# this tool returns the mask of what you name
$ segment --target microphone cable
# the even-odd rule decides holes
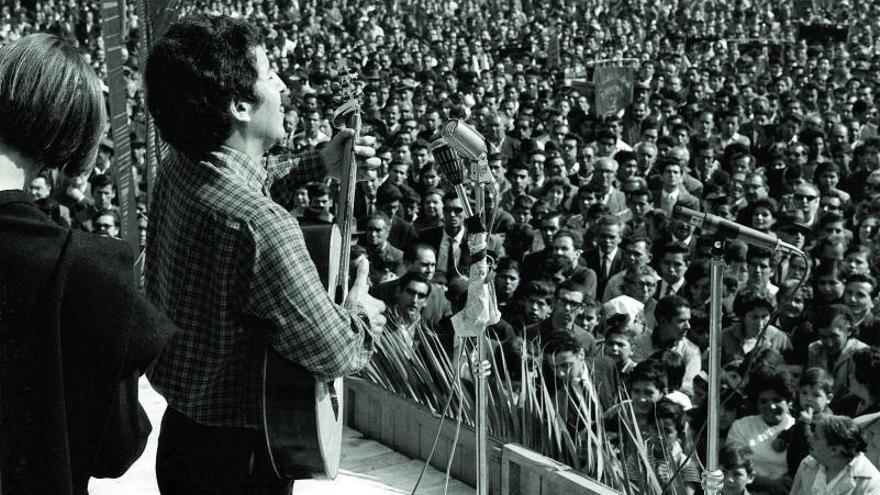
[[[462,395],[460,378],[461,368],[461,357],[466,349],[463,340],[454,359],[455,372],[448,398],[441,413],[441,417],[439,426],[429,454],[426,459],[415,485],[409,495],[415,495],[420,484],[429,467],[442,433],[444,423],[446,419],[453,399],[456,394]],[[449,473],[456,448],[462,419],[461,414],[461,401],[458,407],[456,432],[453,445],[451,449],[446,474],[446,486],[448,489]]]

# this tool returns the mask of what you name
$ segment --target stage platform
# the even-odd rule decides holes
[[[294,495],[356,494],[361,495],[410,494],[423,467],[423,461],[408,458],[377,442],[367,439],[358,431],[346,427],[343,443],[340,474],[335,481],[302,481],[295,484]],[[93,479],[89,487],[89,495],[158,495],[154,467],[159,428],[165,407],[164,401],[152,388],[146,379],[142,378],[140,384],[140,399],[149,416],[154,428],[144,454],[121,479],[103,480]],[[444,493],[445,474],[429,467],[416,494],[435,494],[440,495]],[[475,489],[460,481],[451,478],[447,494],[453,495],[471,495],[475,493]]]

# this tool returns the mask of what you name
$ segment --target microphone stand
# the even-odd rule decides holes
[[[723,276],[725,264],[723,257],[724,252],[722,240],[714,240],[710,265],[710,305],[709,324],[708,387],[707,407],[708,413],[706,433],[707,437],[707,456],[705,470],[703,474],[703,490],[706,495],[716,495],[720,493],[723,485],[723,478],[718,467],[719,433],[720,383],[721,368],[720,361],[723,285]]]
[[[476,468],[477,482],[477,495],[488,495],[488,455],[487,410],[488,406],[487,391],[487,376],[482,371],[482,364],[487,358],[486,328],[477,337],[477,353],[478,371],[476,379],[476,446],[477,464]],[[481,222],[483,231],[489,223],[484,219],[485,211],[485,201],[484,184],[487,180],[491,180],[491,175],[487,178],[484,172],[488,172],[488,164],[487,157],[484,152],[471,164],[470,175],[474,188],[477,217]],[[486,231],[486,243],[490,233]]]
[[[470,245],[472,238],[475,246],[479,246],[479,251],[471,253],[471,266],[468,271],[468,287],[473,290],[472,283],[487,284],[485,278],[488,274],[488,267],[483,273],[475,266],[480,262],[486,263],[489,232],[486,227],[492,224],[485,216],[485,187],[492,184],[494,178],[488,168],[487,149],[485,145],[478,155],[454,136],[455,122],[450,135],[432,143],[432,152],[449,180],[452,184],[463,206],[466,217],[465,223]],[[488,495],[489,490],[488,477],[488,431],[487,427],[488,391],[487,377],[483,370],[483,362],[487,360],[487,344],[486,330],[493,318],[493,313],[497,316],[496,301],[481,300],[480,316],[471,321],[462,320],[462,337],[476,337],[477,366],[472,366],[476,391],[476,475],[477,495]],[[467,171],[468,179],[474,189],[475,208],[471,208],[469,200],[464,184],[464,171],[461,166],[461,160],[469,160]],[[453,317],[453,325],[456,326],[456,318],[460,314],[464,318],[468,317],[467,306],[463,311]],[[471,136],[471,140],[484,138],[472,130],[477,137]],[[481,286],[481,293],[474,297],[487,297]],[[449,146],[450,142],[456,145],[456,152]],[[485,236],[485,240],[479,240],[481,235]],[[459,327],[454,329],[459,335]],[[471,319],[476,316],[470,313]]]

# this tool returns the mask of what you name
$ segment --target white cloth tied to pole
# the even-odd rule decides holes
[[[501,315],[497,303],[494,287],[488,280],[489,269],[486,257],[482,256],[476,256],[477,260],[471,263],[469,270],[468,294],[464,309],[454,315],[451,320],[457,337],[476,337],[482,335],[487,327],[499,323]],[[485,253],[487,246],[487,236],[485,232],[468,234],[468,245],[471,253]]]

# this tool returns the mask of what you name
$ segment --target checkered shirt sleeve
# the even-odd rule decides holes
[[[295,208],[294,199],[297,186],[308,184],[306,183],[322,179],[326,176],[326,169],[318,151],[310,151],[299,155],[284,154],[270,157],[266,159],[266,167],[268,175],[268,182],[271,186],[271,195],[274,200],[289,211]]]
[[[198,423],[216,426],[261,428],[262,357],[267,340],[278,352],[315,373],[318,378],[327,379],[355,372],[367,364],[374,345],[365,317],[333,303],[321,284],[296,219],[266,195],[271,178],[282,184],[319,179],[325,172],[318,155],[310,153],[270,163],[256,163],[241,152],[224,147],[202,163],[193,163],[175,153],[162,164],[154,191],[146,252],[146,287],[149,298],[181,328],[147,373],[151,382],[173,407]]]

